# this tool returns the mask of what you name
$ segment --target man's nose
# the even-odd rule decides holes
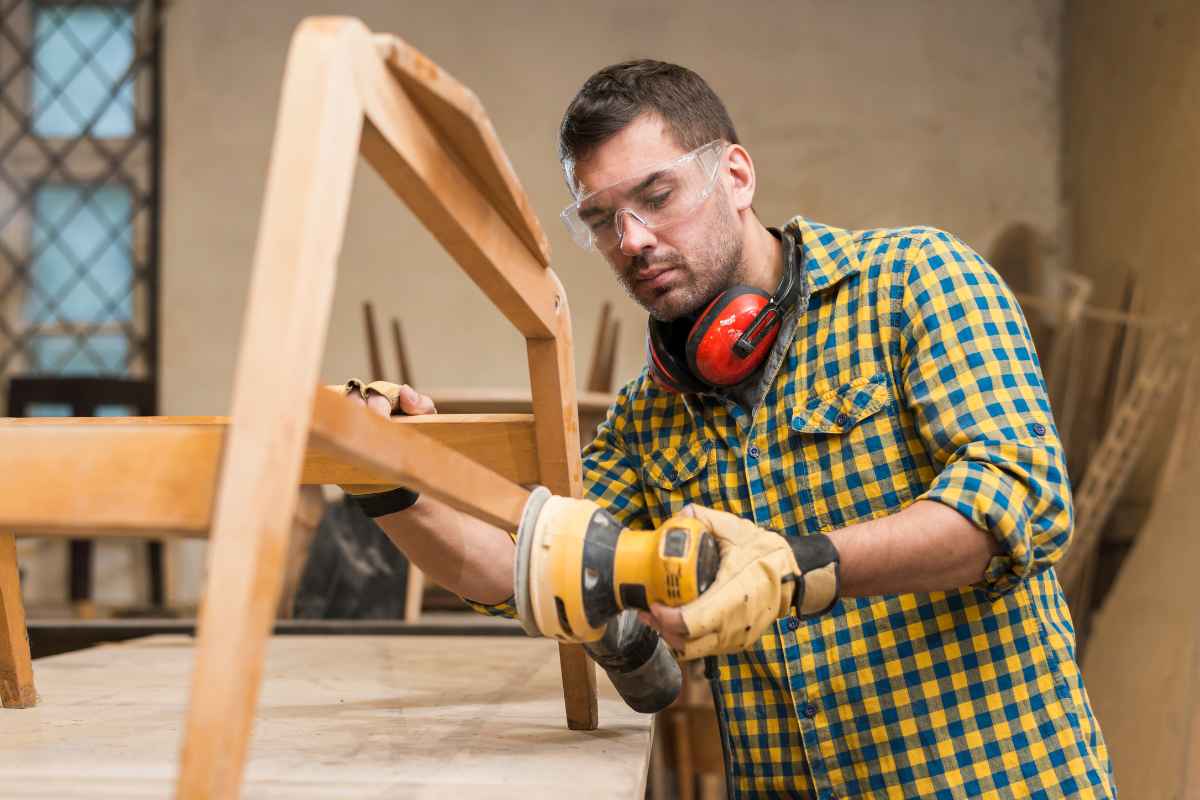
[[[617,223],[620,236],[619,247],[624,255],[635,256],[648,247],[653,247],[656,242],[656,238],[643,220],[634,211],[627,209],[623,209],[617,213]]]

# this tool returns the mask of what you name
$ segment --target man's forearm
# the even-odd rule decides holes
[[[492,604],[508,599],[513,593],[512,578],[515,547],[509,535],[501,529],[472,517],[426,495],[422,496],[412,507],[400,512],[379,517],[376,521],[396,546],[418,567],[439,584],[464,597],[481,603]]]
[[[956,511],[936,501],[920,501],[897,513],[848,527],[829,534],[840,555],[840,595],[845,596],[866,596],[907,593],[924,593],[968,586],[981,580],[990,559],[1001,551],[1000,545],[991,534],[981,530]]]

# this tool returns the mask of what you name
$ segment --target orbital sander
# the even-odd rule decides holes
[[[583,644],[633,709],[645,712],[662,710],[677,697],[682,682],[679,667],[666,644],[636,617],[636,609],[648,610],[653,602],[675,607],[693,601],[713,583],[719,566],[719,550],[715,538],[700,519],[676,515],[655,530],[641,531],[623,528],[612,515],[595,505],[553,496],[545,487],[538,487],[529,496],[518,531],[514,575],[514,598],[519,619],[527,634]]]

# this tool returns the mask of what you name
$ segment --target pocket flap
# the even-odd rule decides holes
[[[644,462],[643,469],[646,480],[659,487],[670,490],[695,477],[707,464],[712,442],[707,439],[699,439],[681,446],[665,448],[652,452]]]
[[[829,390],[819,393],[793,411],[791,426],[794,431],[814,433],[843,433],[877,412],[887,404],[889,397],[885,374],[879,373],[871,376],[862,376]]]

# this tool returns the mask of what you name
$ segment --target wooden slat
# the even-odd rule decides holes
[[[355,68],[368,123],[364,126],[361,150],[364,157],[462,268],[524,336],[552,337],[555,323],[554,282],[542,262],[537,259],[487,197],[463,171],[453,154],[444,146],[433,123],[421,112],[372,48],[356,52]]]
[[[430,494],[455,508],[508,530],[516,530],[528,495],[520,486],[450,448],[418,432],[421,423],[397,425],[360,407],[332,392],[319,391],[314,401],[310,438],[314,446],[360,468],[382,475],[392,484],[403,484]]]
[[[6,490],[0,494],[0,525],[18,534],[123,536],[133,534],[207,536],[219,457],[228,426],[227,417],[0,418],[0,473],[5,475]],[[419,430],[424,436],[410,451],[430,440],[447,447],[520,485],[539,481],[531,415],[439,415],[382,419],[361,408],[351,407],[350,413],[371,417],[386,425]],[[309,442],[301,474],[301,484],[395,484],[394,476],[341,458],[318,438]]]
[[[426,416],[408,417],[398,416],[382,422],[392,425],[406,426],[455,451],[516,484],[532,484],[538,481],[537,459],[533,416],[528,414],[438,414]],[[302,482],[306,484],[370,484],[387,485],[393,483],[383,472],[360,466],[340,458],[318,438],[310,441]]]
[[[527,389],[471,388],[445,389],[435,387],[426,391],[433,401],[440,413],[484,413],[491,414],[514,413],[531,413],[533,408],[532,393]],[[577,406],[581,414],[604,414],[616,399],[616,395],[611,392],[576,391]]]
[[[11,532],[0,532],[0,705],[6,708],[27,708],[35,705],[37,697],[34,682],[16,555],[15,542]]]
[[[415,48],[396,36],[383,34],[374,37],[380,55],[417,106],[435,125],[440,139],[448,144],[472,178],[542,265],[550,265],[550,248],[549,241],[511,164],[487,113],[476,95]]]
[[[207,535],[225,426],[205,417],[196,425],[187,417],[176,423],[157,418],[145,425],[134,418],[44,419],[0,420],[0,474],[4,475],[5,490],[0,493],[0,527],[18,534],[93,536],[142,534]]]
[[[541,483],[559,496],[582,497],[582,474],[576,385],[570,313],[565,291],[552,271],[546,270],[556,285],[555,306],[557,314],[555,336],[551,339],[527,339],[527,360],[529,368]],[[597,691],[594,665],[580,644],[560,644],[559,651],[568,726],[576,730],[595,730],[598,726]]]
[[[301,23],[292,40],[287,60],[233,388],[230,436],[223,452],[208,557],[209,586],[200,609],[197,648],[178,786],[179,798],[237,798],[259,689],[265,649],[282,584],[288,537],[291,530],[320,359],[323,350],[363,122],[362,108],[351,65],[350,50],[369,35],[361,22],[335,18],[311,18]]]

